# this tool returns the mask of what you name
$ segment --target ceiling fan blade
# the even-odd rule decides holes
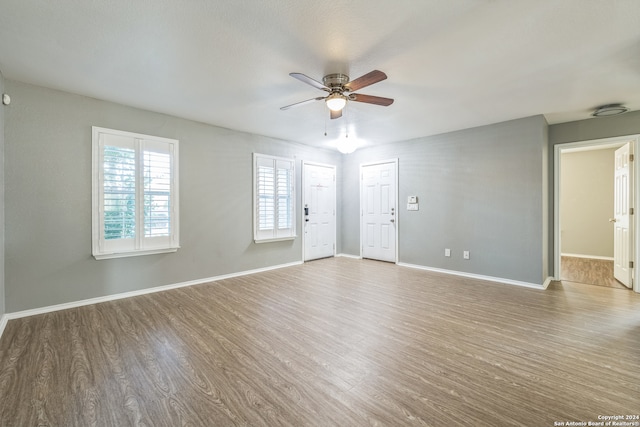
[[[345,87],[346,90],[353,92],[365,87],[381,81],[387,79],[387,75],[383,72],[378,70],[374,70],[346,84]]]
[[[290,73],[289,75],[299,80],[304,83],[308,84],[319,89],[327,91],[330,91],[330,89],[324,85],[324,84],[313,79],[301,73]]]
[[[330,119],[336,119],[341,117],[342,115],[342,110],[336,111],[330,110]]]
[[[374,96],[359,94],[351,94],[348,98],[352,101],[367,103],[383,106],[387,106],[391,105],[394,101],[394,99],[382,97]]]
[[[324,97],[317,97],[315,98],[314,98],[303,101],[285,106],[280,108],[282,110],[286,110],[293,107],[297,107],[305,104],[310,103],[314,101],[323,100],[326,98]]]

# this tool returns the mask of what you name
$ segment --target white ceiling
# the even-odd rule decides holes
[[[597,105],[620,102],[634,110],[640,110],[640,0],[259,0],[0,0],[0,71],[8,78],[239,130],[317,146],[329,146],[345,131],[367,144],[393,142],[544,113],[550,124],[587,118]],[[385,107],[352,102],[341,119],[331,121],[322,101],[281,112],[279,107],[326,94],[287,75],[298,71],[320,81],[325,74],[339,72],[348,74],[352,80],[376,68],[387,73],[388,79],[357,92],[394,98],[395,104]]]

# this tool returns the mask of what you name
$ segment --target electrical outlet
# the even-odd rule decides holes
[[[471,259],[470,258],[470,252],[468,251],[464,251],[463,254],[463,258],[467,260]]]
[[[450,257],[451,255],[451,249],[447,248],[445,250],[445,257]]]

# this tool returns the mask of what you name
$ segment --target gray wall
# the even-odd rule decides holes
[[[606,138],[638,134],[640,133],[640,111],[635,111],[618,116],[597,118],[551,125],[549,127],[549,142],[551,146],[562,143],[592,140]],[[553,156],[553,149],[549,155]]]
[[[5,312],[5,256],[4,235],[5,231],[4,212],[4,172],[5,168],[4,164],[5,128],[5,109],[10,107],[2,105],[0,100],[0,318]],[[0,97],[5,91],[5,87],[4,78],[0,70]]]
[[[562,154],[561,163],[562,176],[560,192],[561,253],[566,254],[573,254],[613,258],[614,253],[613,224],[607,220],[613,215],[614,205],[614,162],[615,148],[573,152]]]
[[[252,152],[297,158],[297,197],[300,197],[301,160],[309,160],[340,166],[340,155],[336,152],[229,130],[191,121],[40,87],[7,80],[5,84],[12,97],[11,109],[6,109],[6,311],[11,312],[170,284],[298,261],[302,258],[302,240],[255,244],[252,239]],[[181,249],[176,253],[96,261],[91,255],[91,125],[172,138],[180,140],[180,230]],[[301,232],[300,214],[298,216],[298,237]]]
[[[359,150],[343,158],[344,180],[353,184],[343,186],[342,235],[343,252],[359,255],[359,165],[364,163],[394,158],[399,158],[399,262],[541,284],[548,276],[548,232],[547,123],[541,115],[527,118],[440,135]],[[418,195],[420,211],[412,212],[406,210],[407,195]],[[462,250],[471,251],[471,260],[462,260]],[[452,248],[452,256],[448,258],[444,256],[444,248]]]
[[[344,157],[334,152],[235,131],[8,80],[3,82],[0,74],[0,89],[11,94],[13,103],[0,111],[0,156],[3,147],[7,164],[0,176],[0,191],[5,191],[0,217],[4,214],[4,246],[0,244],[0,292],[0,314],[112,294],[292,262],[301,260],[302,240],[255,245],[252,241],[251,195],[251,152],[297,157],[298,198],[302,159],[337,165],[338,231],[337,253],[359,255],[359,164],[391,158],[399,158],[399,253],[401,262],[541,284],[552,269],[552,234],[553,144],[640,133],[640,111],[610,118],[596,119],[548,126],[542,116],[534,117],[366,149]],[[181,249],[176,253],[99,261],[91,258],[91,129],[92,125],[180,139]],[[404,210],[407,195],[418,195],[421,209],[416,213]],[[462,250],[471,250],[471,261],[461,258]],[[451,258],[443,257],[445,246],[454,250]],[[298,217],[298,235],[302,228]]]

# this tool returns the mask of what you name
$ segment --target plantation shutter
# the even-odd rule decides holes
[[[143,200],[142,218],[140,223],[144,224],[141,238],[143,247],[147,249],[174,245],[174,231],[176,224],[174,188],[175,176],[173,159],[175,147],[173,143],[162,142],[146,139],[141,141],[142,165],[141,171]]]
[[[135,250],[137,200],[136,199],[137,173],[137,160],[135,139],[118,135],[100,134],[100,142],[101,164],[102,168],[101,179],[101,191],[100,246],[102,252],[118,252]]]
[[[135,237],[135,213],[136,209],[135,200],[136,179],[135,152],[134,148],[126,148],[108,144],[104,149],[104,192],[103,196],[104,210],[104,232],[106,240],[119,239],[129,239]]]
[[[265,241],[295,238],[295,188],[294,183],[295,177],[294,160],[255,154],[254,159],[255,194],[255,214],[254,235],[255,241]]]
[[[174,140],[94,127],[94,189],[93,254],[98,259],[132,255],[174,251],[178,248],[177,148],[178,141]]]

